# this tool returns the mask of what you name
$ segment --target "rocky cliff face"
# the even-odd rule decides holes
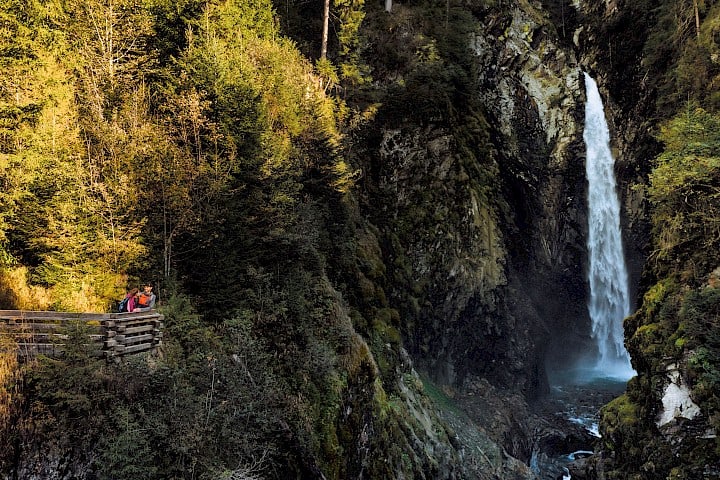
[[[582,133],[584,98],[581,71],[573,52],[560,43],[557,30],[548,13],[537,4],[522,2],[501,18],[489,18],[484,31],[494,32],[488,36],[478,36],[474,46],[481,64],[481,95],[493,118],[499,134],[496,138],[503,195],[508,207],[502,223],[510,258],[509,267],[510,289],[507,294],[514,300],[511,313],[536,329],[533,336],[541,346],[534,361],[547,357],[552,369],[572,361],[573,346],[586,351],[587,321],[585,271],[586,203]]]
[[[581,346],[587,336],[585,268],[585,187],[582,130],[584,95],[579,64],[573,53],[558,43],[557,32],[546,10],[526,1],[509,9],[476,11],[476,28],[470,36],[473,79],[472,103],[482,105],[488,136],[481,149],[460,134],[456,125],[432,121],[422,124],[408,116],[386,123],[376,137],[378,149],[370,153],[374,162],[370,167],[383,205],[368,204],[369,211],[383,213],[374,219],[382,234],[386,260],[399,280],[392,295],[403,304],[404,334],[414,359],[440,382],[460,388],[469,377],[483,377],[498,386],[534,396],[546,388],[545,358],[559,363],[569,361],[568,344]],[[562,354],[553,352],[554,345],[564,345]],[[469,113],[461,121],[468,123]]]
[[[365,133],[361,158],[365,158],[365,189],[361,206],[375,233],[385,269],[387,302],[399,309],[399,328],[414,365],[475,412],[473,416],[506,451],[527,465],[537,461],[540,450],[559,441],[560,433],[528,413],[527,402],[541,395],[548,387],[548,370],[567,368],[580,352],[591,349],[586,301],[586,208],[583,131],[584,91],[581,66],[571,46],[563,42],[550,14],[540,3],[521,1],[511,7],[473,9],[473,28],[468,33],[469,49],[465,58],[472,88],[461,96],[450,115],[438,107],[426,115],[400,110],[382,112]],[[413,23],[412,6],[396,6],[389,21],[403,19],[387,28],[417,51],[431,49],[432,40],[423,45]],[[383,74],[384,90],[395,92],[397,83],[409,89],[413,78],[400,68]],[[396,97],[387,100],[388,106],[400,101]]]

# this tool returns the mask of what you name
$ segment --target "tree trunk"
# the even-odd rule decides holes
[[[322,36],[321,51],[320,58],[325,59],[327,55],[327,44],[328,38],[329,20],[330,0],[325,0],[324,6],[323,19],[323,29]]]
[[[446,0],[446,13],[445,24],[445,28],[447,31],[449,24],[449,16],[450,4],[450,0]]]
[[[385,0],[385,8],[386,12],[391,12],[392,10],[392,0]]]
[[[695,18],[696,34],[697,38],[701,37],[700,36],[700,22],[699,15],[698,0],[693,0],[693,2]]]

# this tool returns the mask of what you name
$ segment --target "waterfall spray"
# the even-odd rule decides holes
[[[628,277],[623,251],[620,226],[620,210],[614,174],[614,159],[609,146],[609,133],[601,98],[595,81],[585,72],[585,82],[587,98],[585,113],[585,125],[583,137],[586,144],[586,172],[588,183],[588,207],[589,231],[588,240],[590,300],[588,305],[592,326],[592,335],[599,351],[595,369],[597,374],[603,376],[629,378],[634,374],[627,351],[624,346],[623,320],[630,312]]]

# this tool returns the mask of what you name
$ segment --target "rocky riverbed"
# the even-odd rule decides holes
[[[571,470],[573,480],[580,479],[587,458],[591,456],[598,436],[599,411],[602,406],[624,391],[625,381],[597,378],[585,381],[575,378],[552,387],[547,395],[530,404],[520,395],[503,394],[484,379],[473,380],[462,392],[446,391],[433,395],[435,401],[442,397],[441,416],[454,432],[463,455],[465,470],[476,478],[529,479],[557,480],[570,478]]]

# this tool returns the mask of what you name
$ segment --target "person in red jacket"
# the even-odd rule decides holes
[[[143,286],[143,291],[137,294],[136,298],[135,307],[132,311],[137,312],[149,311],[154,308],[156,301],[156,295],[152,292],[153,286],[149,282]]]

